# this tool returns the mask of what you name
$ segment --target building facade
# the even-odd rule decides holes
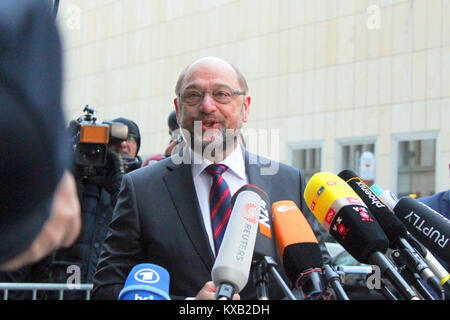
[[[57,19],[63,39],[65,56],[64,106],[68,119],[79,118],[86,103],[96,109],[100,120],[109,120],[122,116],[133,120],[140,126],[142,137],[141,153],[143,157],[163,152],[169,141],[167,118],[173,107],[175,82],[181,70],[197,58],[212,55],[226,59],[238,67],[247,78],[252,99],[249,122],[243,132],[250,150],[301,168],[309,176],[318,171],[338,172],[350,167],[370,183],[374,182],[401,195],[412,194],[424,196],[450,188],[450,19],[450,1],[444,0],[94,0],[61,0]]]

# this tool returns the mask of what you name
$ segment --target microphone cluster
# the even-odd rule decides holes
[[[450,275],[434,256],[446,262],[450,262],[449,246],[450,222],[437,212],[413,198],[405,197],[398,200],[392,192],[383,190],[376,184],[369,188],[353,171],[345,170],[337,175],[326,172],[315,173],[304,190],[305,202],[315,217],[343,248],[359,262],[379,269],[382,280],[386,279],[396,290],[394,295],[383,280],[380,291],[388,299],[425,300],[445,299],[445,290],[450,288]],[[265,191],[247,183],[232,196],[232,211],[223,240],[211,273],[211,277],[216,287],[216,300],[231,300],[234,294],[241,292],[247,284],[251,270],[258,300],[270,300],[269,273],[289,300],[350,300],[342,285],[342,271],[349,268],[324,264],[318,241],[308,221],[294,202],[289,200],[275,202],[270,207],[270,201]],[[150,299],[170,299],[168,292],[169,275],[165,269],[154,265],[137,265],[131,272],[119,298],[146,297]],[[276,261],[281,261],[287,281],[281,275]],[[151,287],[141,285],[147,281]]]

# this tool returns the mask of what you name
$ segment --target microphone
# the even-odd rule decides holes
[[[403,259],[398,259],[395,261],[403,261],[412,273],[417,273],[435,290],[441,294],[443,293],[443,289],[438,279],[430,269],[424,260],[420,255],[410,244],[406,239],[408,236],[408,232],[405,226],[393,213],[389,208],[385,206],[375,194],[362,180],[357,174],[350,170],[344,170],[338,174],[356,193],[364,202],[374,216],[389,239],[390,248],[398,250]]]
[[[222,243],[216,259],[211,273],[213,282],[217,288],[216,295],[216,300],[232,300],[233,295],[241,291],[247,284],[256,240],[260,209],[263,205],[260,193],[260,189],[252,185],[247,184],[240,188],[233,196],[231,200],[232,210]]]
[[[425,204],[410,197],[402,197],[394,208],[395,214],[399,217],[410,233],[446,263],[450,264],[450,251],[449,247],[450,229],[450,221],[434,210]]]
[[[266,257],[275,263],[276,252],[272,229],[272,222],[270,214],[269,199],[265,191],[256,187],[253,189],[261,198],[261,207],[259,212],[258,227],[252,262],[252,267],[254,268],[253,279],[255,286],[258,300],[269,300],[269,288],[268,290],[269,278],[268,273],[269,269],[266,263]]]
[[[348,184],[339,177],[331,173],[325,172],[321,172],[313,175],[305,189],[304,196],[307,205],[316,217],[336,240],[356,259],[361,263],[378,265],[382,274],[388,277],[391,281],[407,299],[416,300],[418,298],[414,292],[393,266],[383,253],[385,253],[389,245],[389,241],[383,230],[365,204]]]
[[[130,272],[125,283],[124,287],[119,294],[118,300],[170,300],[169,291],[169,285],[170,277],[168,271],[163,267],[153,264],[144,263],[134,266]]]
[[[331,298],[331,293],[326,290],[322,278],[322,271],[323,261],[320,249],[315,235],[306,219],[293,201],[278,201],[272,205],[272,211],[277,247],[285,270],[288,277],[295,286],[304,293],[306,300],[327,300]]]
[[[450,289],[450,274],[434,256],[431,252],[420,243],[409,233],[407,238],[421,255],[425,260],[430,268],[433,272],[440,280],[440,284],[447,287],[447,289]],[[388,190],[383,190],[379,185],[375,184],[370,187],[370,188],[391,210],[395,212],[394,209],[398,202],[399,201],[397,197],[392,191]]]

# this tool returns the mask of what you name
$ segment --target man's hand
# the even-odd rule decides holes
[[[208,281],[208,283],[207,281],[201,290],[200,290],[195,298],[195,300],[215,300],[216,287],[212,281]],[[233,299],[234,300],[240,300],[240,298],[239,294],[234,294]]]
[[[69,247],[75,241],[79,234],[81,227],[81,214],[80,203],[77,194],[75,179],[71,173],[66,171],[59,183],[55,192],[50,217],[46,222],[38,236],[33,242],[28,249],[17,256],[11,259],[0,266],[0,270],[5,271],[14,271],[29,263],[34,263],[40,260],[54,250],[61,247]]]

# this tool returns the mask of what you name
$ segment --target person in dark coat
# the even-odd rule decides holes
[[[61,106],[62,84],[62,53],[60,39],[50,7],[44,1],[26,0],[1,0],[0,5],[0,183],[0,269],[0,281],[23,281],[24,270],[57,248],[70,246],[78,236],[81,224],[80,207],[73,176],[68,170],[70,161],[68,140],[66,136],[64,113]]]

